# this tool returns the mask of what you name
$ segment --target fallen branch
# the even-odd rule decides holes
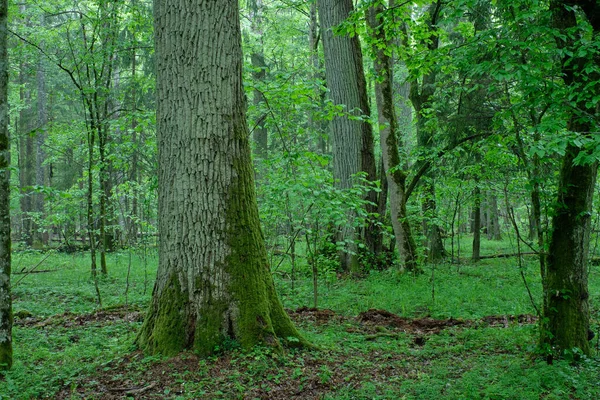
[[[122,392],[127,395],[139,394],[149,390],[155,387],[157,383],[155,382],[154,382],[149,385],[144,387],[139,387],[117,388],[109,388],[108,390],[112,392]]]
[[[59,269],[55,269],[53,270],[40,270],[24,271],[14,272],[11,274],[15,275],[26,274],[40,273],[55,272],[59,271]]]
[[[480,259],[486,259],[503,258],[518,257],[524,255],[536,255],[539,253],[533,252],[522,252],[520,253],[512,253],[502,254],[486,255],[480,256]]]

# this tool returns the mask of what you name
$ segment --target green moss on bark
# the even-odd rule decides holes
[[[0,371],[9,369],[12,367],[13,359],[13,352],[12,345],[10,341],[6,341],[0,344]]]
[[[298,332],[284,310],[275,290],[268,264],[264,240],[261,229],[256,202],[247,131],[242,113],[236,137],[240,144],[241,153],[234,166],[238,178],[231,186],[229,197],[229,206],[226,216],[227,220],[230,255],[226,261],[226,270],[231,278],[231,292],[238,312],[237,319],[233,325],[235,337],[245,349],[258,344],[263,344],[280,348],[282,343],[295,345],[308,343]]]
[[[196,323],[193,348],[196,353],[201,356],[207,356],[213,353],[216,347],[224,341],[225,337],[223,333],[224,329],[224,318],[226,318],[228,306],[225,302],[217,302],[219,303],[207,305],[201,310]]]
[[[182,292],[181,286],[176,273],[172,273],[161,293],[159,298],[153,302],[139,334],[137,340],[139,347],[146,352],[153,354],[161,354],[167,356],[175,355],[183,350],[188,346],[189,328],[188,326],[187,307],[189,301],[186,294]]]

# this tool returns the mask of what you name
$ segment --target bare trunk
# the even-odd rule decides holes
[[[472,255],[471,259],[475,262],[480,261],[480,253],[481,231],[481,190],[477,186],[474,191],[473,223],[473,234]]]
[[[0,370],[6,370],[11,368],[13,361],[12,336],[12,325],[13,321],[10,278],[11,272],[11,237],[10,214],[10,145],[8,127],[8,70],[7,33],[7,0],[0,0]]]
[[[353,10],[352,0],[317,0],[319,18],[322,30],[327,83],[331,100],[337,105],[344,105],[344,112],[349,115],[335,116],[330,125],[333,149],[334,177],[339,188],[349,188],[353,186],[352,176],[360,172],[366,172],[367,179],[373,183],[376,179],[376,165],[373,150],[373,140],[372,127],[366,119],[370,114],[360,43],[357,36],[334,35],[333,29],[345,21]],[[356,272],[359,268],[356,252],[356,242],[360,237],[349,222],[341,232],[341,236],[346,242],[355,243],[340,256],[343,270]],[[371,223],[363,232],[362,238],[370,251],[374,251],[377,246],[378,233]],[[377,194],[372,190],[367,197],[373,204],[377,204]],[[368,206],[369,213],[375,211],[374,206]],[[349,221],[353,219],[354,215],[348,215]]]
[[[47,107],[46,76],[44,66],[44,59],[41,55],[38,61],[36,73],[37,83],[37,113],[38,125],[35,142],[36,166],[35,168],[36,174],[35,182],[38,187],[43,187],[49,184],[48,175],[48,167],[44,164],[46,157],[45,144],[47,133],[48,114]],[[34,211],[43,218],[45,212],[44,201],[44,193],[36,193],[34,197]],[[44,246],[48,244],[49,237],[47,232],[35,232],[35,241],[39,242]],[[42,15],[42,24],[44,23]]]
[[[254,38],[250,58],[253,70],[252,77],[256,84],[265,80],[267,66],[265,60],[263,49],[263,31],[262,27],[263,23],[263,7],[262,0],[249,0],[251,27],[251,32]],[[260,116],[253,130],[253,138],[255,143],[256,155],[262,159],[266,159],[268,155],[268,133],[265,124],[265,116]],[[265,102],[264,94],[259,90],[256,87],[253,92],[253,103],[259,109],[261,104]]]
[[[258,215],[250,153],[249,132],[245,117],[246,104],[242,83],[242,60],[238,5],[236,0],[210,1],[164,0],[155,2],[156,51],[157,57],[157,122],[159,161],[159,266],[151,304],[136,342],[147,352],[171,355],[190,348],[202,354],[209,354],[228,340],[236,340],[246,349],[258,343],[278,347],[283,342],[289,345],[306,345],[286,314],[276,294],[269,267]],[[191,24],[188,15],[196,15]]]

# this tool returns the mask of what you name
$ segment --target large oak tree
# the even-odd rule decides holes
[[[248,125],[245,118],[246,102],[242,85],[242,56],[238,0],[155,0],[154,7],[157,74],[157,119],[159,162],[159,266],[151,304],[137,340],[140,347],[151,353],[174,354],[186,348],[206,355],[226,340],[235,340],[245,348],[258,344],[278,346],[283,342],[290,345],[307,344],[294,327],[277,297],[268,265],[263,236],[260,229],[251,162]]]

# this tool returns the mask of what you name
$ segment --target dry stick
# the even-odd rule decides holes
[[[508,200],[508,194],[505,186],[505,201],[506,205],[507,213],[515,231],[517,235],[517,243],[518,261],[519,271],[532,305],[534,308],[538,317],[541,318],[541,314],[534,300],[529,286],[523,271],[524,270],[522,262],[521,244],[521,236],[514,215],[514,211],[512,207],[510,207]]]
[[[36,269],[47,259],[55,252],[53,251],[51,251],[46,254],[46,255],[41,261],[28,271],[26,271],[24,272],[24,276],[22,277],[16,282],[12,285],[14,287],[18,285],[23,279],[29,275],[29,274],[34,273],[35,268]]]
[[[109,389],[110,392],[122,392],[127,395],[139,394],[151,389],[157,385],[157,384],[158,383],[154,382],[149,385],[148,386],[139,388],[135,387],[112,388]]]

